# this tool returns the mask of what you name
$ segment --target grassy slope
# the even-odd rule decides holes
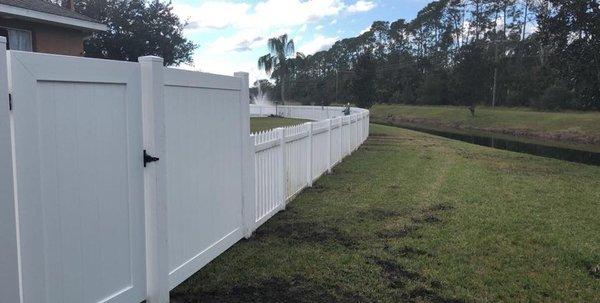
[[[492,149],[386,126],[373,125],[371,137],[364,146],[335,168],[333,175],[323,177],[289,204],[287,210],[278,214],[257,230],[251,239],[241,241],[171,292],[174,302],[327,302],[470,301],[502,301],[591,302],[600,300],[600,270],[594,271],[600,262],[600,168]]]
[[[466,107],[438,106],[375,105],[371,111],[372,121],[393,123],[411,122],[425,126],[435,126],[464,129],[472,129],[527,136],[544,139],[565,140],[582,143],[594,143],[600,145],[600,112],[539,112],[521,108],[500,108],[492,109],[488,107],[476,107],[476,117],[472,118]]]
[[[286,126],[290,126],[300,124],[309,121],[307,120],[298,119],[284,118],[262,117],[258,118],[251,118],[251,132],[257,132],[272,129],[277,127]]]

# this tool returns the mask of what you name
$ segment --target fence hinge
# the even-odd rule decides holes
[[[146,167],[147,165],[147,163],[155,162],[159,160],[159,158],[158,157],[154,157],[148,154],[146,150],[144,148],[143,153],[143,166]]]
[[[8,95],[9,105],[9,111],[12,111],[13,106],[12,101],[12,94],[9,93]]]

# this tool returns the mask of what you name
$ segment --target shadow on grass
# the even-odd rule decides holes
[[[257,281],[253,284],[246,284],[236,285],[228,289],[218,289],[208,292],[204,292],[198,295],[192,294],[180,293],[171,297],[171,303],[200,303],[245,302],[287,302],[291,303],[314,302],[364,302],[365,300],[356,294],[348,293],[337,290],[328,289],[322,285],[318,284],[307,279],[301,275],[296,275],[289,279],[284,279],[276,277]]]

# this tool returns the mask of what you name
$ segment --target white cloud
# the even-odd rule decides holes
[[[206,29],[222,29],[234,25],[241,18],[248,14],[250,7],[250,5],[244,3],[224,2],[209,1],[196,6],[185,4],[173,4],[174,12],[183,20],[187,20],[190,24],[185,28],[189,30]]]
[[[231,1],[213,1],[205,2],[197,6],[186,4],[174,4],[174,9],[177,15],[189,22],[188,30],[201,29],[221,29],[229,27],[240,29],[267,29],[297,26],[318,21],[326,17],[338,15],[346,7],[342,0],[263,0],[252,6],[245,3],[239,3]]]
[[[316,26],[315,29],[318,30],[322,30],[323,29],[323,25],[320,25],[320,24]]]
[[[257,28],[267,28],[293,26],[298,26],[306,23],[315,22],[327,17],[339,14],[345,6],[341,0],[310,0],[306,1],[294,0],[268,0],[260,2],[254,7],[254,11],[244,19],[240,20],[239,26],[244,27]]]
[[[347,7],[347,11],[351,13],[353,13],[364,12],[369,11],[376,7],[376,3],[372,1],[368,1],[360,0],[354,4]]]
[[[364,29],[361,31],[360,31],[358,35],[360,36],[361,35],[370,31],[371,29],[371,25],[370,25]]]
[[[232,56],[226,53],[210,53],[198,52],[193,56],[194,62],[190,65],[182,65],[177,68],[179,68],[223,75],[232,75],[236,72],[242,71],[250,73],[250,84],[251,84],[258,79],[268,78],[264,71],[259,70],[256,62],[257,60],[251,55],[246,55]]]
[[[226,37],[219,37],[212,43],[207,47],[207,51],[218,52],[222,52],[237,51],[235,52],[248,51],[262,46],[265,44],[266,38],[265,37],[252,32],[245,31],[241,31],[232,36]]]
[[[299,51],[306,55],[313,54],[320,51],[328,50],[338,39],[338,37],[326,37],[322,35],[317,35],[313,40],[303,44],[299,47]]]

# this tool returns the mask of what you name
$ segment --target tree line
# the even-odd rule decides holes
[[[140,56],[153,55],[163,57],[165,65],[177,65],[192,62],[192,56],[197,45],[184,37],[183,30],[187,23],[183,21],[174,13],[171,2],[151,0],[78,0],[74,2],[74,10],[107,25],[108,30],[95,32],[84,41],[84,56],[90,57],[117,60],[136,61]],[[44,0],[67,8],[69,4],[67,0]]]
[[[284,59],[277,55],[277,48],[270,47],[272,61],[261,58],[262,66],[270,69],[274,84],[262,81],[263,89],[271,92],[270,97],[279,100],[286,99],[315,104],[343,103],[350,102],[367,107],[374,103],[461,105],[525,106],[551,110],[564,109],[600,110],[600,3],[595,0],[439,0],[430,3],[418,13],[415,19],[409,22],[403,19],[393,22],[375,21],[367,32],[355,37],[337,41],[330,49],[307,56],[299,53],[289,56],[289,49],[285,49]],[[270,46],[279,46],[272,38]]]

